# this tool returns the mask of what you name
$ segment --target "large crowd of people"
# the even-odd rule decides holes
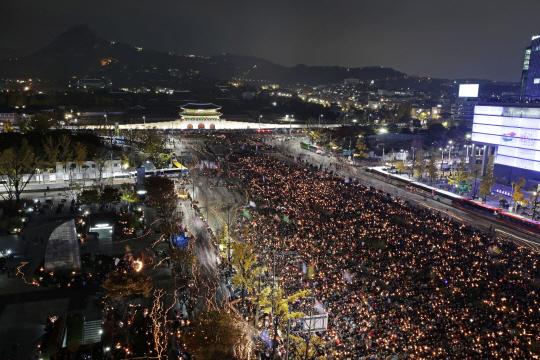
[[[304,289],[312,289],[312,295],[291,304],[290,310],[329,314],[328,331],[316,333],[326,343],[317,350],[317,354],[332,359],[385,359],[393,354],[403,358],[426,359],[533,359],[540,355],[539,307],[540,303],[539,254],[487,234],[470,225],[459,223],[434,211],[412,205],[374,189],[299,164],[290,166],[273,158],[252,153],[240,159],[237,168],[238,175],[254,196],[257,208],[251,211],[254,216],[243,224],[255,231],[237,232],[241,240],[254,244],[262,263],[269,269],[275,268],[275,278],[288,295]],[[283,356],[284,340],[277,349]]]

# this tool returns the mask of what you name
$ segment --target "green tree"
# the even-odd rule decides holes
[[[403,101],[405,102],[400,103],[396,111],[397,113],[398,122],[402,123],[406,122],[410,122],[409,121],[411,117],[411,107],[409,102],[407,101]]]
[[[485,174],[482,178],[479,190],[479,192],[484,198],[484,202],[485,204],[487,195],[491,194],[491,190],[494,185],[495,185],[496,181],[497,178],[493,176],[493,170],[494,172],[493,166],[494,165],[490,164]]]
[[[185,351],[195,355],[196,359],[214,360],[215,359],[229,359],[228,352],[238,340],[238,335],[237,322],[230,313],[223,310],[200,311],[192,322],[192,330],[183,336]]]
[[[436,160],[434,155],[432,155],[429,159],[427,169],[428,174],[431,179],[432,183],[433,181],[433,180],[437,175],[437,171]]]
[[[168,252],[171,261],[173,261],[179,269],[179,275],[188,274],[190,267],[196,264],[197,259],[193,251],[193,247],[189,244],[185,249],[175,248]]]
[[[66,134],[62,134],[59,139],[59,152],[58,159],[63,168],[64,172],[69,169],[68,165],[73,159],[73,150],[70,136]]]
[[[447,177],[449,185],[458,185],[464,183],[469,183],[470,175],[467,171],[466,166],[465,160],[466,159],[462,158],[456,169],[451,171],[451,174]]]
[[[105,153],[101,151],[99,151],[93,156],[92,160],[98,173],[98,176],[96,180],[99,182],[101,182],[103,178],[103,174],[105,170],[107,162],[107,157]]]
[[[308,133],[314,129],[318,126],[318,122],[316,118],[310,117],[306,122],[306,124],[305,129],[307,133]]]
[[[421,150],[416,153],[416,157],[413,162],[413,166],[412,166],[414,173],[415,176],[421,178],[425,168],[425,151]]]
[[[170,155],[166,155],[165,144],[165,138],[158,134],[157,128],[148,128],[150,129],[145,129],[139,132],[139,139],[141,142],[139,145],[140,150],[147,155],[152,162],[159,168],[163,166],[170,157]]]
[[[162,221],[162,232],[167,235],[171,235],[179,232],[179,225],[182,220],[182,214],[179,210],[178,212],[177,203],[178,198],[176,194],[173,181],[165,177],[153,176],[144,180],[144,187],[147,192],[146,195],[150,204]]]
[[[0,156],[0,173],[5,181],[3,185],[6,190],[6,194],[2,194],[5,200],[9,201],[11,207],[13,207],[13,201],[19,202],[20,198],[20,195],[37,171],[39,164],[39,160],[35,155],[33,150],[26,139],[22,139],[20,148],[16,146],[3,151]]]
[[[88,153],[86,145],[80,142],[77,142],[73,144],[73,162],[77,165],[79,166],[79,171],[81,167],[81,166],[85,165]]]
[[[51,125],[56,117],[56,115],[49,113],[39,113],[31,117],[28,121],[27,127],[29,131],[35,132],[41,134],[45,134],[49,132]]]
[[[69,199],[76,199],[83,189],[84,187],[84,182],[82,181],[78,181],[72,177],[70,175],[70,179],[68,184],[64,188],[63,192],[65,196]]]
[[[10,233],[14,232],[15,229],[19,229],[23,227],[23,222],[21,218],[19,217],[11,217],[7,216],[9,217],[5,217],[2,223],[2,229],[6,232]]]
[[[99,193],[98,190],[94,189],[89,189],[91,190],[84,190],[80,193],[78,197],[78,201],[81,205],[85,205],[90,207],[93,208],[94,204],[98,204],[100,202],[101,198]]]
[[[121,200],[122,200],[128,203],[128,212],[129,210],[130,205],[138,201],[139,197],[135,192],[132,185],[128,184],[124,184],[126,185],[122,186],[123,192],[122,190]]]
[[[52,137],[48,136],[43,141],[43,162],[45,168],[51,169],[54,173],[56,170],[56,166],[60,150],[59,149],[59,145],[54,141]]]
[[[100,200],[102,204],[107,204],[112,206],[116,205],[121,202],[121,197],[122,193],[119,190],[119,189],[112,186],[106,186],[102,188],[100,195]]]

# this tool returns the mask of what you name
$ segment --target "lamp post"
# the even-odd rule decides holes
[[[441,152],[441,171],[443,171],[443,169],[444,155],[443,148],[439,148],[439,149]]]
[[[259,115],[259,131],[261,128],[261,121],[262,115]]]
[[[145,126],[145,116],[143,116],[143,123]]]
[[[290,119],[289,117],[290,121],[290,129],[289,134],[292,134],[292,123],[294,116],[295,115],[291,115]],[[288,115],[287,116],[288,118]]]
[[[469,148],[473,147],[470,145],[463,145],[466,147],[467,153],[467,162],[469,162]]]
[[[540,193],[536,191],[534,191],[533,194],[533,211],[532,220],[534,220],[536,212],[536,209],[538,204],[538,200]]]
[[[320,114],[319,117],[319,129],[321,125],[321,119],[323,116],[323,114]]]
[[[229,276],[232,277],[232,264],[230,260],[231,258],[231,243],[230,230],[231,232],[230,225],[230,206],[233,205],[233,206],[237,204],[237,202],[233,203],[227,203],[228,221],[227,225],[228,237],[228,249],[227,256],[229,264]]]

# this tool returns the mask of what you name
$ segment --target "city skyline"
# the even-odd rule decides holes
[[[165,0],[157,2],[127,1],[83,3],[75,3],[60,0],[47,3],[4,1],[0,7],[4,14],[6,31],[0,35],[0,48],[6,54],[29,54],[45,46],[63,31],[75,25],[83,24],[105,39],[156,50],[207,56],[222,53],[229,53],[259,57],[286,66],[293,66],[303,63],[308,65],[357,67],[374,66],[385,66],[413,75],[452,79],[471,78],[519,82],[523,58],[523,50],[530,42],[531,37],[540,32],[534,21],[535,8],[540,10],[540,4],[529,1],[522,2],[519,8],[506,1],[480,1],[458,4],[411,1],[404,5],[390,1],[349,3],[341,1],[329,6],[327,2],[313,0],[308,7],[299,2],[238,2],[227,4],[211,1],[190,2]]]

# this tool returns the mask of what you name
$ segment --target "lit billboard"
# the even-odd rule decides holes
[[[459,92],[458,97],[469,97],[474,98],[478,97],[479,88],[479,84],[460,84],[459,87]]]
[[[532,170],[540,171],[540,108],[532,108],[476,105],[474,110],[473,129],[471,140],[476,143],[480,143],[497,147],[495,163],[515,167]]]

